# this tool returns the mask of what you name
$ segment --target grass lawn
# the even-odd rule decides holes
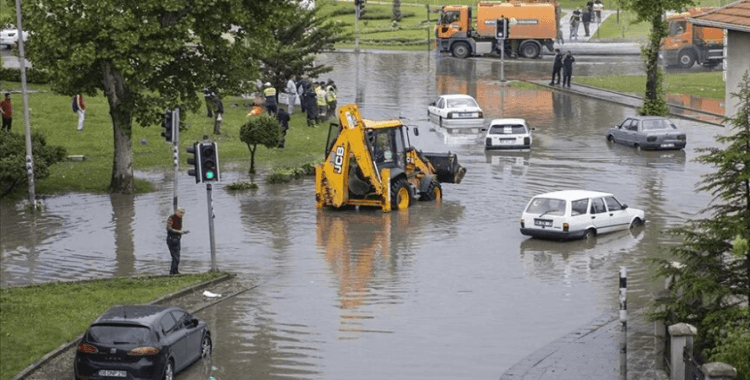
[[[0,349],[0,380],[10,379],[30,364],[61,345],[78,337],[104,311],[114,305],[147,303],[158,298],[198,283],[210,280],[226,274],[221,272],[163,277],[129,278],[121,277],[103,280],[52,283],[22,287],[0,287],[0,329],[2,333]]]
[[[77,131],[77,115],[71,110],[71,98],[52,93],[46,85],[34,85],[33,89],[38,92],[28,93],[31,127],[43,133],[49,145],[60,145],[66,148],[69,155],[86,155],[85,161],[67,161],[51,166],[51,176],[37,181],[36,190],[38,194],[52,194],[69,191],[99,193],[105,192],[110,183],[114,150],[112,125],[107,100],[101,95],[86,98],[87,104],[85,126],[82,132]],[[205,108],[196,114],[184,112],[183,119],[188,129],[180,132],[180,168],[186,180],[193,180],[185,174],[188,168],[186,147],[202,139],[205,134],[219,143],[222,169],[250,171],[250,149],[239,138],[239,130],[246,120],[251,100],[238,97],[228,97],[223,100],[225,110],[220,135],[213,135],[213,118],[206,117]],[[284,167],[296,167],[306,163],[322,160],[329,123],[313,128],[307,127],[304,114],[297,108],[291,119],[284,149],[269,149],[258,145],[255,158],[256,171],[260,173],[270,169]],[[134,123],[132,134],[134,170],[153,170],[172,171],[172,143],[167,143],[161,135],[163,128],[159,125],[141,126]],[[22,108],[23,101],[21,93],[15,93],[11,96],[16,109],[13,125],[13,133],[23,133],[24,123]],[[150,183],[144,180],[138,180],[135,187],[138,192],[153,191]],[[20,83],[3,81],[1,90],[20,91]],[[23,197],[25,190],[16,195]]]
[[[722,72],[710,72],[708,73],[699,73],[677,74],[665,75],[665,79],[664,86],[666,93],[677,94],[688,94],[715,99],[725,99],[725,84],[722,79]],[[645,93],[646,75],[640,75],[638,76],[614,76],[584,77],[582,76],[574,78],[576,83],[620,92],[637,94],[641,96]]]

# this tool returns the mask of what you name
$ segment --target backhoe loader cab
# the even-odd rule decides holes
[[[373,121],[362,119],[356,103],[339,108],[339,125],[332,124],[337,133],[333,138],[333,142],[327,145],[326,160],[316,167],[316,204],[319,209],[328,206],[337,208],[348,206],[367,206],[380,207],[384,212],[405,209],[411,205],[412,199],[427,200],[438,200],[442,198],[441,182],[460,183],[466,170],[458,164],[454,153],[423,153],[410,146],[408,135],[408,127],[398,120]]]

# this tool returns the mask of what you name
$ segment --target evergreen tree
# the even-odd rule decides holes
[[[669,296],[655,302],[658,311],[652,314],[653,318],[673,322],[687,322],[698,328],[697,347],[716,358],[727,360],[739,357],[746,361],[750,351],[750,314],[747,310],[750,299],[750,251],[747,247],[750,235],[750,70],[743,77],[739,93],[731,94],[740,99],[739,110],[735,117],[730,120],[734,134],[716,137],[717,141],[724,144],[724,148],[703,148],[697,150],[702,154],[696,160],[714,167],[715,171],[703,177],[698,190],[713,194],[712,201],[704,211],[708,213],[708,218],[688,222],[672,232],[683,238],[683,243],[671,250],[680,261],[680,265],[671,264],[666,260],[651,260],[658,265],[657,275],[674,279],[669,288]],[[742,363],[727,362],[741,369]],[[750,378],[750,373],[745,373],[742,378]],[[739,355],[737,350],[745,350]]]

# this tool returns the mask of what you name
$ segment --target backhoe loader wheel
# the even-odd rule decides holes
[[[404,178],[400,178],[393,181],[391,185],[391,210],[403,210],[407,209],[410,205],[411,201],[411,195],[409,189],[407,180]]]
[[[426,192],[421,194],[420,201],[427,201],[438,200],[442,199],[442,191],[441,184],[435,180],[431,180]]]

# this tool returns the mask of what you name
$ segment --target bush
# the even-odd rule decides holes
[[[26,168],[26,154],[25,135],[12,132],[1,132],[3,137],[0,140],[0,198],[4,197],[15,189],[28,183],[28,178]],[[60,146],[48,146],[45,138],[40,132],[32,131],[32,148],[34,164],[34,179],[39,180],[48,177],[50,173],[49,167],[54,164],[63,161],[66,157],[66,149]]]
[[[50,82],[50,75],[45,71],[31,67],[26,69],[26,79],[27,83],[45,84]],[[13,82],[21,82],[21,69],[4,68],[0,68],[0,78],[4,78],[2,79]]]

